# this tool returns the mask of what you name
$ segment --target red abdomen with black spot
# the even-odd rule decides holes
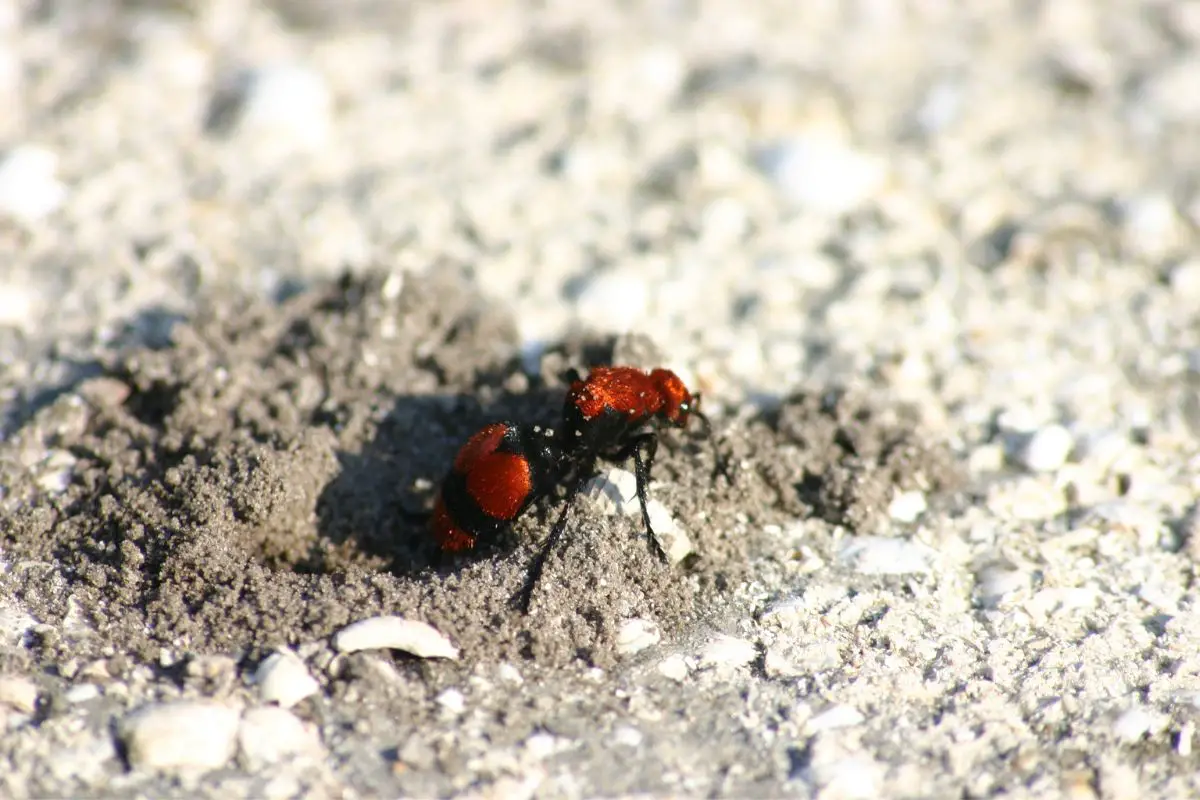
[[[541,428],[502,422],[486,426],[471,437],[459,451],[451,469],[443,481],[430,523],[433,535],[442,551],[463,552],[491,542],[536,500],[552,488],[559,474],[563,459],[559,445],[552,432]]]

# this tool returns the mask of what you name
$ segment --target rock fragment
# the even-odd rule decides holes
[[[458,658],[458,649],[443,635],[428,624],[395,616],[380,616],[359,621],[344,628],[335,635],[333,642],[335,649],[342,653],[373,649],[397,649],[422,658],[444,658],[454,660]]]
[[[283,708],[290,708],[318,691],[321,685],[312,677],[304,663],[292,650],[278,650],[261,663],[255,673],[255,682],[259,685],[260,695],[264,702],[277,704]]]
[[[249,710],[243,715],[237,736],[242,760],[251,768],[264,764],[276,763],[295,756],[320,754],[321,744],[316,730],[286,709],[275,706],[264,706]]]
[[[235,755],[240,716],[237,709],[217,702],[201,700],[183,700],[145,706],[127,715],[118,723],[118,736],[124,745],[126,756],[131,767],[153,770],[214,769],[224,765]]]

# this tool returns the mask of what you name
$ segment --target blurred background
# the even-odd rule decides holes
[[[482,0],[402,2],[150,2],[5,0],[0,10],[0,384],[9,410],[85,367],[95,346],[162,342],[199,295],[240,291],[282,297],[346,270],[453,274],[514,312],[530,360],[566,330],[647,332],[665,349],[673,365],[729,402],[771,399],[799,382],[868,381],[970,425],[1014,403],[1043,419],[1070,405],[1073,416],[1165,415],[1195,431],[1200,413],[1184,396],[1162,408],[1153,398],[1191,384],[1200,364],[1194,309],[1200,302],[1200,265],[1195,256],[1200,109],[1200,4],[1165,0],[941,3],[916,0],[793,3],[716,0],[591,3]]]

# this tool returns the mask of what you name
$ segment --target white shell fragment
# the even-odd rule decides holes
[[[264,660],[255,672],[255,682],[259,685],[260,695],[264,702],[277,704],[283,708],[290,708],[319,690],[319,684],[311,675],[302,660],[293,651],[284,649],[277,651]]]
[[[904,539],[872,536],[861,536],[847,539],[839,551],[839,560],[860,574],[871,575],[927,574],[931,568],[930,562],[934,554],[931,548],[922,544]]]
[[[694,547],[687,533],[675,520],[668,509],[660,502],[656,500],[649,500],[646,508],[654,534],[655,538],[672,565],[678,564],[694,551]]]
[[[428,624],[395,616],[380,616],[359,621],[344,628],[334,636],[333,643],[336,650],[343,653],[372,649],[397,649],[422,658],[436,658],[457,659],[458,651],[445,636]]]
[[[593,502],[599,511],[607,516],[614,516],[618,514],[628,514],[637,507],[635,475],[629,471],[614,467],[595,476],[585,483],[582,491],[583,495]]]
[[[806,732],[811,735],[824,731],[842,728],[854,727],[865,721],[865,717],[859,710],[852,706],[843,704],[839,704],[832,707],[808,720],[806,724]]]
[[[676,654],[667,657],[657,665],[657,669],[660,674],[669,679],[678,682],[684,681],[688,676],[690,669],[688,662],[682,655]]]
[[[703,667],[739,667],[748,664],[757,657],[757,648],[753,643],[743,639],[726,635],[719,635],[710,641],[699,653],[699,664]]]
[[[216,702],[188,700],[172,702],[142,707],[122,719],[118,726],[118,735],[124,743],[130,765],[135,768],[165,770],[183,768],[215,769],[226,764],[236,753],[240,714],[237,709]]]
[[[594,505],[596,509],[607,516],[623,515],[641,520],[641,506],[636,493],[636,475],[626,470],[614,467],[595,476],[584,485],[582,492]],[[678,564],[695,550],[688,534],[679,526],[666,506],[660,501],[652,499],[647,502],[646,508],[656,540],[671,564]]]
[[[616,641],[616,648],[621,655],[630,655],[635,654],[656,644],[661,640],[661,634],[658,625],[654,622],[639,618],[631,618],[622,623],[617,632]]]

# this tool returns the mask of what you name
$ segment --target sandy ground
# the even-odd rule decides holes
[[[745,3],[728,0],[627,3],[383,2],[83,2],[0,4],[0,796],[15,797],[729,796],[1166,798],[1200,795],[1200,625],[1195,586],[1200,534],[1200,5],[1179,1]],[[420,520],[461,441],[492,419],[555,423],[567,369],[611,362],[674,367],[703,397],[732,478],[713,477],[713,449],[688,431],[665,433],[650,493],[691,541],[692,554],[670,566],[649,547],[622,471],[578,503],[526,616],[511,603],[563,499],[550,496],[497,545],[460,560],[438,557]],[[347,625],[384,614],[430,624],[378,637]]]

